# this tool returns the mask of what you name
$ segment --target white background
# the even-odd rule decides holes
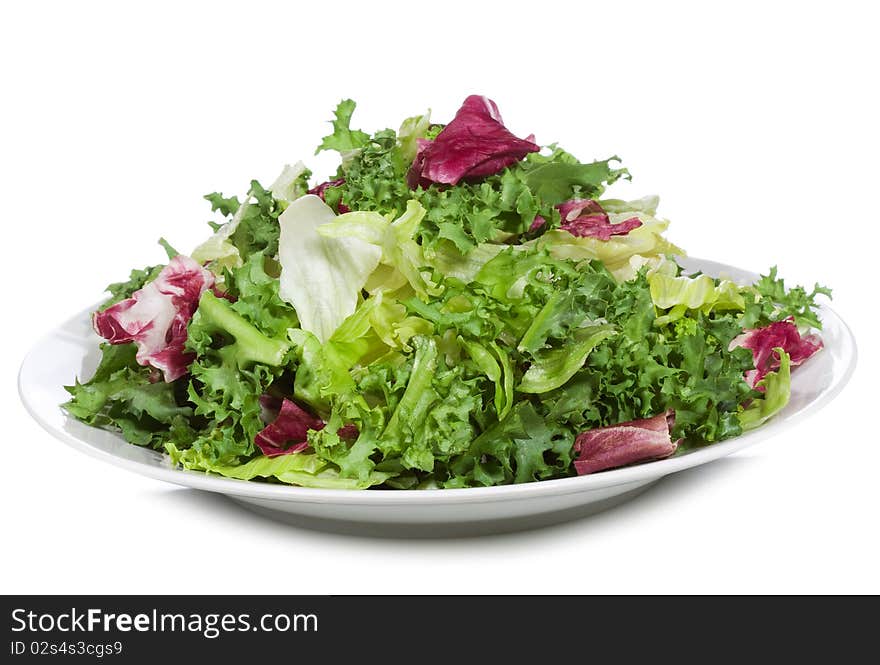
[[[4,3],[0,13],[0,162],[2,426],[0,592],[209,592],[364,593],[404,592],[880,592],[878,532],[880,445],[877,434],[878,182],[878,40],[870,3],[734,3],[726,10],[703,3],[470,2],[203,3]],[[145,479],[85,457],[51,438],[28,418],[16,394],[16,369],[35,338],[100,296],[104,284],[163,257],[159,235],[186,251],[207,235],[205,192],[242,193],[251,177],[270,182],[284,163],[304,158],[319,174],[331,171],[331,157],[311,157],[336,101],[347,96],[359,101],[355,125],[374,131],[430,107],[436,120],[446,121],[470,92],[496,99],[508,126],[520,136],[534,131],[540,143],[559,141],[584,160],[619,154],[635,177],[612,192],[624,197],[660,192],[672,240],[696,255],[760,271],[775,263],[791,282],[821,281],[835,288],[834,308],[850,323],[860,344],[860,364],[850,385],[830,407],[786,433],[744,453],[668,479],[628,504],[586,520],[528,533],[477,539],[408,542],[327,535],[276,524],[216,497]]]

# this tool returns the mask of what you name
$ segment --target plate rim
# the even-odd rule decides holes
[[[227,495],[291,503],[304,503],[388,506],[437,506],[466,503],[480,503],[583,493],[615,486],[647,482],[733,454],[770,437],[778,431],[792,426],[817,413],[839,395],[851,378],[857,365],[858,349],[852,330],[843,318],[824,301],[819,306],[822,320],[834,318],[840,327],[845,344],[851,351],[844,371],[831,386],[806,408],[781,420],[774,419],[749,433],[700,448],[679,456],[587,475],[500,486],[412,491],[388,489],[353,490],[312,488],[239,480],[171,466],[167,453],[146,449],[163,459],[156,465],[122,457],[92,445],[50,422],[29,398],[23,386],[32,357],[47,341],[67,324],[88,315],[94,306],[82,310],[41,337],[26,354],[19,369],[17,380],[19,396],[27,412],[44,430],[72,448],[113,465],[161,481]],[[755,273],[729,265],[693,257],[681,258],[680,262],[715,271],[733,270],[757,278]]]

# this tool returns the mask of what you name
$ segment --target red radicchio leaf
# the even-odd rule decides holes
[[[408,185],[413,189],[420,185],[426,187],[433,183],[453,185],[464,179],[479,179],[496,173],[524,158],[527,154],[541,150],[531,135],[525,139],[517,138],[505,127],[496,104],[484,96],[470,95],[464,102],[454,118],[432,141],[422,139],[417,142],[417,154],[407,176]]]
[[[278,416],[283,402],[283,398],[277,397],[268,394],[264,394],[259,397],[259,401],[261,409],[261,418],[264,422],[268,423],[275,420]]]
[[[789,355],[792,367],[800,365],[824,346],[818,335],[812,334],[801,336],[792,316],[785,320],[773,323],[763,328],[747,330],[730,342],[730,349],[741,347],[750,349],[753,354],[755,369],[745,373],[745,379],[751,387],[763,391],[757,384],[770,372],[780,368],[780,359],[774,348],[781,348]]]
[[[341,439],[348,440],[356,440],[359,436],[359,431],[356,425],[350,423],[345,425],[337,430],[337,434]]]
[[[326,426],[324,422],[306,412],[290,400],[265,394],[260,396],[260,404],[264,421],[271,421],[255,438],[255,442],[265,456],[274,456],[299,452],[308,447],[307,438],[308,429],[321,430]],[[356,440],[359,435],[359,429],[353,424],[346,424],[337,431],[339,437],[346,440]],[[291,447],[284,448],[287,443],[292,443]]]
[[[613,236],[627,234],[632,230],[641,226],[643,222],[635,217],[616,224],[612,224],[607,214],[597,201],[590,199],[572,199],[556,205],[562,219],[561,228],[578,237],[591,237],[607,241]]]
[[[546,219],[540,215],[536,215],[533,221],[528,230],[530,232],[534,232],[541,229],[546,223]]]
[[[326,181],[307,191],[307,193],[317,195],[321,200],[326,201],[325,197],[325,193],[328,188],[342,186],[345,182],[345,178],[340,178],[338,179]],[[352,211],[349,207],[343,204],[340,199],[340,201],[337,206],[337,210],[338,214],[342,214]]]
[[[195,354],[184,353],[184,345],[187,338],[187,326],[198,305],[202,292],[214,286],[214,275],[191,258],[180,255],[173,258],[154,280],[135,292],[131,297],[93,315],[93,325],[96,333],[112,344],[134,342],[137,346],[136,360],[140,364],[162,370],[166,382],[171,382],[187,373],[187,369]]]
[[[673,454],[679,443],[671,441],[670,430],[674,421],[673,411],[667,411],[651,418],[630,421],[611,426],[593,429],[582,433],[575,439],[574,450],[578,456],[574,463],[577,475],[583,475],[639,462],[667,457]]]
[[[211,287],[213,293],[217,298],[221,298],[233,303],[237,302],[237,297],[233,295],[226,291],[220,289],[215,285]]]
[[[324,422],[318,418],[309,414],[292,401],[285,398],[281,403],[280,409],[275,419],[256,435],[255,442],[264,455],[271,457],[283,454],[297,453],[308,447],[307,434],[309,430],[321,430],[324,426]],[[268,405],[261,399],[263,406]]]

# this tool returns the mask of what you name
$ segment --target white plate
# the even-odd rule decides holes
[[[47,431],[76,449],[136,473],[188,487],[224,494],[252,509],[296,524],[320,529],[376,535],[431,536],[468,535],[524,529],[554,523],[590,514],[624,501],[666,475],[721,458],[774,435],[806,415],[815,413],[841,391],[854,370],[857,355],[854,338],[845,323],[829,306],[820,307],[825,348],[793,372],[791,400],[786,407],[767,424],[751,433],[668,459],[585,476],[499,487],[422,491],[369,490],[359,491],[313,489],[237,480],[173,468],[166,455],[126,443],[119,435],[87,426],[66,415],[59,406],[68,396],[61,386],[71,384],[75,376],[90,377],[98,361],[98,338],[90,328],[90,309],[80,313],[44,337],[25,358],[19,374],[19,390],[27,410]],[[715,262],[692,259],[683,261],[686,267],[745,283],[755,281],[757,275]]]

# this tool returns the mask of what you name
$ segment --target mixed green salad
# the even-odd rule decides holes
[[[177,466],[236,478],[321,488],[457,488],[527,482],[592,473],[665,457],[739,435],[770,418],[788,402],[792,369],[821,349],[815,298],[829,289],[786,288],[774,269],[751,286],[684,271],[675,259],[684,252],[664,237],[668,223],[657,215],[657,197],[628,201],[605,197],[606,187],[630,176],[616,157],[585,163],[555,144],[541,147],[532,136],[519,138],[506,128],[493,101],[473,95],[447,124],[436,124],[426,114],[405,119],[398,129],[368,133],[351,127],[354,101],[342,101],[318,150],[338,151],[341,164],[328,180],[315,180],[302,162],[286,168],[268,188],[253,180],[243,197],[206,196],[218,218],[208,239],[185,256],[163,240],[168,262],[132,271],[128,280],[108,286],[111,297],[92,316],[103,356],[92,378],[68,387],[67,413],[90,425],[118,431],[130,443],[164,451]]]

